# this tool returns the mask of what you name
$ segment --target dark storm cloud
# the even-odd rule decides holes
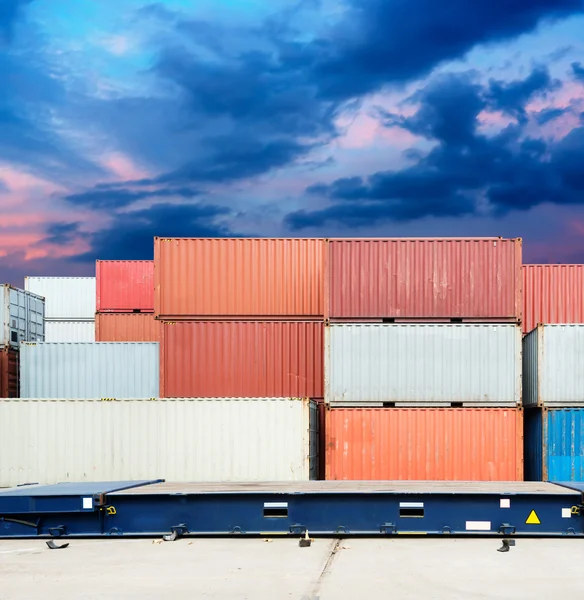
[[[525,111],[525,107],[531,99],[539,94],[556,89],[561,88],[561,82],[552,80],[548,71],[545,67],[540,67],[533,70],[532,72],[526,79],[517,81],[507,82],[492,80],[489,85],[488,97],[491,107],[517,119],[522,122],[527,122],[527,117]]]
[[[386,220],[404,221],[429,216],[457,216],[475,213],[480,215],[480,199],[488,201],[489,211],[500,214],[513,209],[526,209],[544,202],[567,204],[584,202],[584,172],[579,166],[584,160],[584,126],[576,129],[558,143],[525,137],[522,115],[525,107],[516,103],[514,110],[518,121],[491,138],[478,132],[478,117],[482,110],[500,107],[499,99],[493,99],[491,86],[482,87],[474,83],[468,74],[444,76],[436,79],[415,97],[420,106],[413,116],[405,118],[384,114],[386,126],[397,126],[435,142],[435,146],[413,165],[398,171],[379,172],[365,178],[357,177],[339,179],[330,185],[317,184],[307,189],[307,193],[317,193],[332,199],[333,205],[318,211],[300,211],[286,216],[286,223],[294,229],[323,226],[327,221],[359,226]],[[524,89],[519,95],[525,103],[532,97],[525,89],[545,90],[544,86],[515,82],[507,89]],[[530,75],[524,82],[533,82]]]
[[[572,71],[575,78],[580,81],[584,83],[584,66],[579,62],[573,62],[571,65]]]
[[[111,225],[89,237],[90,251],[73,259],[74,261],[89,262],[99,259],[113,259],[130,260],[153,259],[153,240],[154,236],[169,237],[220,237],[231,236],[235,234],[218,220],[229,213],[228,209],[210,204],[182,205],[158,204],[147,209],[115,215]]]
[[[95,209],[108,209],[127,206],[144,199],[153,198],[176,197],[191,199],[199,195],[200,191],[189,188],[166,188],[155,190],[134,190],[122,188],[114,188],[113,185],[97,186],[91,190],[82,193],[74,194],[64,197],[64,200],[72,204],[86,206]]]
[[[65,245],[74,241],[78,236],[80,223],[74,222],[70,223],[62,222],[58,223],[53,223],[48,226],[46,232],[49,235],[36,245],[42,246],[47,243],[54,245]]]
[[[346,18],[328,40],[315,42],[312,52],[314,59],[313,72],[323,96],[337,99],[357,96],[374,90],[387,83],[408,81],[429,73],[433,67],[444,61],[459,58],[478,44],[500,41],[531,30],[543,20],[559,18],[584,11],[581,0],[495,0],[487,2],[470,2],[466,0],[450,0],[446,3],[433,0],[413,0],[405,1],[371,0],[365,3],[360,0],[350,0]],[[299,60],[307,60],[301,53]]]
[[[533,115],[535,119],[539,125],[544,125],[562,116],[567,113],[572,109],[569,108],[549,108],[541,110]]]
[[[274,16],[253,27],[233,27],[187,18],[156,3],[139,10],[140,17],[157,18],[170,29],[151,72],[177,92],[172,124],[163,132],[156,149],[134,143],[143,122],[131,126],[134,111],[122,110],[115,119],[116,127],[111,126],[136,152],[172,152],[176,142],[185,149],[177,167],[160,169],[163,175],[133,183],[137,185],[229,182],[254,177],[289,164],[306,155],[318,143],[326,143],[336,136],[335,119],[348,101],[384,86],[416,79],[443,61],[460,57],[476,45],[511,38],[538,25],[543,20],[566,16],[583,9],[580,0],[536,0],[529,2],[495,0],[488,3],[470,3],[465,0],[449,0],[447,6],[430,0],[392,1],[387,0],[349,1],[347,10],[338,23],[321,29],[319,37],[310,39],[303,30],[298,7]],[[520,89],[509,88],[495,81],[492,92],[503,110],[516,114],[522,99],[544,87],[543,71],[533,73],[533,81],[526,81]],[[145,119],[149,109],[145,104],[136,111],[136,118]],[[451,114],[458,120],[458,111],[454,107]],[[419,126],[428,125],[422,118]]]

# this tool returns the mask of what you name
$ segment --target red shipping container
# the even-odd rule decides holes
[[[584,265],[576,264],[563,264],[545,265],[523,265],[524,285],[523,291],[524,297],[523,331],[526,333],[536,328],[538,324],[584,324]]]
[[[323,397],[323,324],[315,322],[275,322],[196,321],[188,322],[162,323],[161,367],[160,380],[161,397]]]
[[[19,350],[12,348],[2,348],[0,351],[0,398],[19,398]]]
[[[154,261],[105,261],[97,260],[96,265],[96,306],[97,312],[154,312]]]
[[[523,409],[429,408],[341,409],[328,409],[326,416],[326,480],[416,480],[465,481],[523,481]]]
[[[95,319],[95,339],[99,342],[160,342],[160,336],[161,322],[155,319],[153,313],[139,313],[135,314],[117,313],[97,313]]]
[[[481,238],[467,239],[404,239],[362,239],[330,240],[328,244],[325,283],[325,316],[332,320],[404,320],[433,321],[454,319],[469,322],[520,322],[522,310],[522,239]]]
[[[181,238],[171,239],[155,238],[155,313],[158,317],[170,320],[215,319],[219,320],[266,319],[323,319],[323,305],[324,239],[199,239]]]

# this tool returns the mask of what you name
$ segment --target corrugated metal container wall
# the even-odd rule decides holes
[[[95,400],[25,400],[18,402],[0,402],[0,486],[13,486],[32,481],[48,484],[65,481],[99,481],[152,479],[162,477],[172,481],[301,481],[317,475],[311,471],[319,457],[312,454],[315,445],[311,434],[310,420],[316,406],[306,399],[243,399],[141,400],[102,402]]]
[[[527,333],[541,323],[549,324],[584,323],[584,265],[576,265],[559,264],[555,265],[523,265],[524,283],[523,291],[524,297],[523,332]]]
[[[359,318],[385,318],[430,320],[438,318],[520,322],[522,310],[522,247],[520,239],[494,239],[391,239],[329,240],[328,247],[325,317],[344,320]]]
[[[97,260],[96,265],[97,293],[97,312],[152,312],[154,308],[154,261],[103,261]]]
[[[169,239],[155,238],[155,312],[157,316],[171,320],[195,318],[238,319],[250,318],[267,319],[285,318],[314,319],[323,318],[323,302],[324,240],[318,239]]]
[[[95,341],[95,323],[93,319],[90,320],[74,321],[45,320],[45,342],[91,342]]]
[[[323,397],[323,324],[315,322],[209,322],[190,322],[162,323],[161,372],[161,396],[169,397]]]
[[[521,404],[521,329],[519,325],[505,324],[403,324],[399,325],[357,324],[331,324],[325,328],[325,400],[332,405],[382,405],[388,403],[449,406],[453,403],[462,403],[466,406],[517,406]]]
[[[524,351],[523,370],[524,389],[523,402],[525,406],[551,406],[564,407],[584,405],[584,325],[540,325],[523,338]]]
[[[123,313],[100,313],[96,314],[95,329],[96,341],[109,342],[160,342],[160,336],[161,322],[155,319],[153,313],[121,314]]]
[[[82,321],[83,320],[93,320],[96,309],[96,277],[25,277],[25,289],[45,298],[45,319]]]
[[[18,348],[22,341],[44,341],[44,298],[32,293],[15,288],[7,284],[1,284],[0,289],[0,347],[8,345]]]
[[[0,348],[0,398],[17,398],[19,395],[19,351],[10,347]]]
[[[21,398],[156,398],[159,392],[159,343],[96,343],[26,343],[21,346],[20,357]]]
[[[343,409],[337,408],[326,412],[326,478],[332,480],[418,480],[519,481],[523,479],[523,415],[521,409]]]
[[[544,409],[527,409],[525,417],[525,468],[526,480],[539,481],[584,481],[584,408]]]

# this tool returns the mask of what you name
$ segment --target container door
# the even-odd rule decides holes
[[[45,306],[45,302],[34,296],[27,296],[28,310],[28,317],[27,321],[28,325],[27,337],[27,341],[45,341],[44,320]]]

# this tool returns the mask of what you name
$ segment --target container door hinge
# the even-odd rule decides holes
[[[179,537],[188,533],[187,525],[183,523],[176,526],[171,526],[171,533],[163,536],[163,541],[175,541]]]
[[[499,529],[499,533],[506,535],[513,534],[517,533],[516,532],[516,527],[512,525],[507,523],[504,523],[500,525]]]
[[[384,534],[390,534],[388,535],[394,534],[397,532],[397,528],[395,524],[391,523],[385,523],[380,526],[380,532]]]

